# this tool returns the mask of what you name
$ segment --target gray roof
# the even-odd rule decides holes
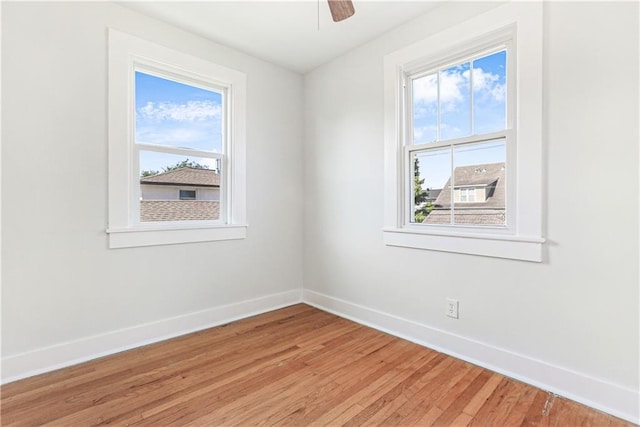
[[[140,203],[140,220],[144,222],[161,221],[205,220],[216,220],[220,218],[219,209],[220,206],[219,201],[197,200],[169,200],[165,201],[147,200],[142,200]]]
[[[488,185],[500,177],[504,177],[504,173],[505,165],[503,161],[499,163],[486,164],[457,167],[454,170],[454,184],[456,187],[463,186],[471,186]]]
[[[189,186],[210,187],[220,187],[220,176],[215,170],[194,168],[188,167],[181,168],[158,174],[140,178],[140,184],[161,185]]]
[[[428,189],[423,191],[426,193],[426,198],[431,201],[436,200],[442,190],[440,189]]]
[[[485,201],[456,203],[453,216],[453,224],[462,225],[504,225],[506,221],[505,214],[505,196],[506,192],[505,169],[505,163],[493,163],[460,167],[454,168],[454,188],[465,187],[485,187],[487,197]],[[428,214],[423,223],[430,224],[451,224],[451,177],[434,202],[434,209]]]

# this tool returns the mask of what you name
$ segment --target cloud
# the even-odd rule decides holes
[[[422,77],[413,81],[413,91],[414,103],[418,103],[423,104],[427,103],[432,103],[437,101],[437,74],[433,74],[426,76]]]
[[[440,96],[441,108],[447,111],[455,110],[461,102],[468,102],[468,98],[470,70],[459,67],[454,67],[440,72]],[[473,68],[473,80],[474,96],[487,102],[504,102],[506,89],[504,84],[500,82],[500,75],[485,71],[481,68]],[[416,111],[419,115],[425,105],[436,104],[438,97],[438,76],[436,73],[413,80],[413,94]]]
[[[468,92],[469,76],[468,70],[464,72],[454,69],[449,69],[440,73],[440,100],[442,105],[450,108],[465,99],[465,92]],[[438,96],[438,74],[432,74],[413,81],[414,93],[414,102],[428,104],[437,102]]]
[[[501,102],[505,100],[506,90],[505,84],[500,83],[500,76],[490,72],[486,72],[481,68],[473,68],[473,80],[474,92],[476,97],[479,95],[487,98],[494,102]]]
[[[181,122],[190,122],[217,119],[221,119],[221,106],[210,101],[188,101],[187,103],[179,104],[168,102],[148,102],[145,106],[138,108],[138,113],[142,119],[157,121],[162,121],[171,120]]]

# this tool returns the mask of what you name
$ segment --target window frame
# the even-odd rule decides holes
[[[140,155],[142,151],[184,156],[189,159],[194,157],[216,159],[222,168],[220,187],[220,199],[221,207],[219,220],[199,221],[194,220],[182,221],[153,221],[154,227],[159,225],[179,227],[183,225],[194,226],[216,226],[225,224],[228,209],[228,205],[224,167],[231,142],[228,137],[227,129],[229,125],[227,119],[231,113],[228,100],[229,85],[209,77],[182,70],[174,66],[157,62],[134,54],[132,57],[134,69],[133,74],[139,72],[156,77],[199,88],[219,93],[222,98],[222,109],[223,113],[222,128],[222,153],[211,151],[156,144],[136,140],[135,133],[136,114],[135,107],[135,96],[128,105],[130,123],[134,123],[132,147],[131,178],[131,223],[135,227],[147,227],[150,223],[141,220],[140,209],[141,191],[140,186],[135,186],[135,181],[140,179],[139,167]],[[135,95],[135,76],[130,84]]]
[[[197,200],[197,193],[198,193],[197,189],[184,189],[180,188],[179,190],[178,188],[178,200]],[[193,193],[193,197],[183,197],[183,192],[187,193],[185,192]]]
[[[383,228],[384,242],[388,245],[542,262],[542,256],[542,146],[542,5],[533,3],[511,3],[496,8],[385,56],[385,223]],[[454,64],[463,62],[485,50],[489,53],[498,45],[511,42],[513,46],[508,46],[507,64],[514,68],[507,78],[508,94],[515,97],[515,102],[507,105],[507,129],[483,135],[485,141],[505,139],[506,148],[507,198],[507,223],[505,227],[485,226],[418,224],[411,222],[412,170],[411,153],[437,148],[456,147],[452,143],[474,142],[478,136],[465,137],[434,143],[413,144],[412,125],[413,118],[407,100],[411,98],[409,79]]]
[[[117,248],[237,239],[246,238],[246,74],[109,28],[109,222],[107,230],[110,248]],[[220,220],[200,221],[143,222],[139,219],[139,205],[140,193],[139,152],[147,150],[165,152],[169,154],[184,154],[184,149],[164,146],[140,145],[135,139],[135,75],[137,71],[195,86],[201,84],[222,93],[224,101],[223,144],[223,153],[203,152],[207,157],[219,158],[221,170],[221,216]],[[190,156],[199,156],[199,150],[188,150]]]
[[[455,184],[454,187],[454,194],[453,203],[477,203],[476,198],[477,190],[477,186],[461,186],[457,189],[459,189],[459,194],[460,200],[455,200]],[[464,195],[465,200],[462,199]],[[474,200],[469,200],[472,198]]]
[[[405,219],[404,223],[408,229],[414,229],[419,232],[432,230],[450,232],[513,234],[517,221],[517,215],[515,211],[516,186],[509,183],[516,181],[517,173],[515,154],[517,147],[516,133],[514,126],[515,108],[517,104],[516,83],[517,79],[515,59],[517,55],[515,43],[515,27],[507,26],[483,37],[466,42],[455,48],[452,55],[449,49],[446,54],[430,56],[428,64],[424,66],[419,60],[402,69],[402,104],[398,113],[402,126],[402,133],[399,143],[403,145],[404,157],[403,171],[411,169],[410,174],[405,174],[402,184],[406,188],[402,208]],[[447,190],[451,192],[451,224],[427,224],[413,222],[411,196],[413,192],[413,156],[425,151],[449,149],[451,157],[451,180],[456,166],[453,160],[457,147],[504,141],[505,148],[506,186],[506,202],[505,207],[506,223],[502,225],[470,224],[463,225],[454,223],[456,204],[474,203],[476,201],[455,201],[455,193],[458,186],[453,180],[453,185]],[[428,143],[414,143],[414,125],[412,81],[423,76],[441,72],[453,66],[469,63],[501,51],[506,51],[506,75],[507,93],[505,113],[505,129],[481,134],[472,134],[460,137],[439,140]],[[473,100],[471,97],[470,116],[470,132],[473,128]]]

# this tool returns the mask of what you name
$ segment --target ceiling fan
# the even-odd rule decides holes
[[[334,22],[339,22],[348,18],[355,14],[355,10],[353,4],[351,0],[328,0],[329,7],[331,12],[332,18]]]

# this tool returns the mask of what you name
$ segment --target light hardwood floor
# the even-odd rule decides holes
[[[89,426],[94,425],[191,425],[195,426],[254,425],[322,426],[326,425],[481,426],[622,426],[631,424],[473,365],[307,306],[300,304],[269,313],[5,385],[0,389],[2,426],[23,425]]]

